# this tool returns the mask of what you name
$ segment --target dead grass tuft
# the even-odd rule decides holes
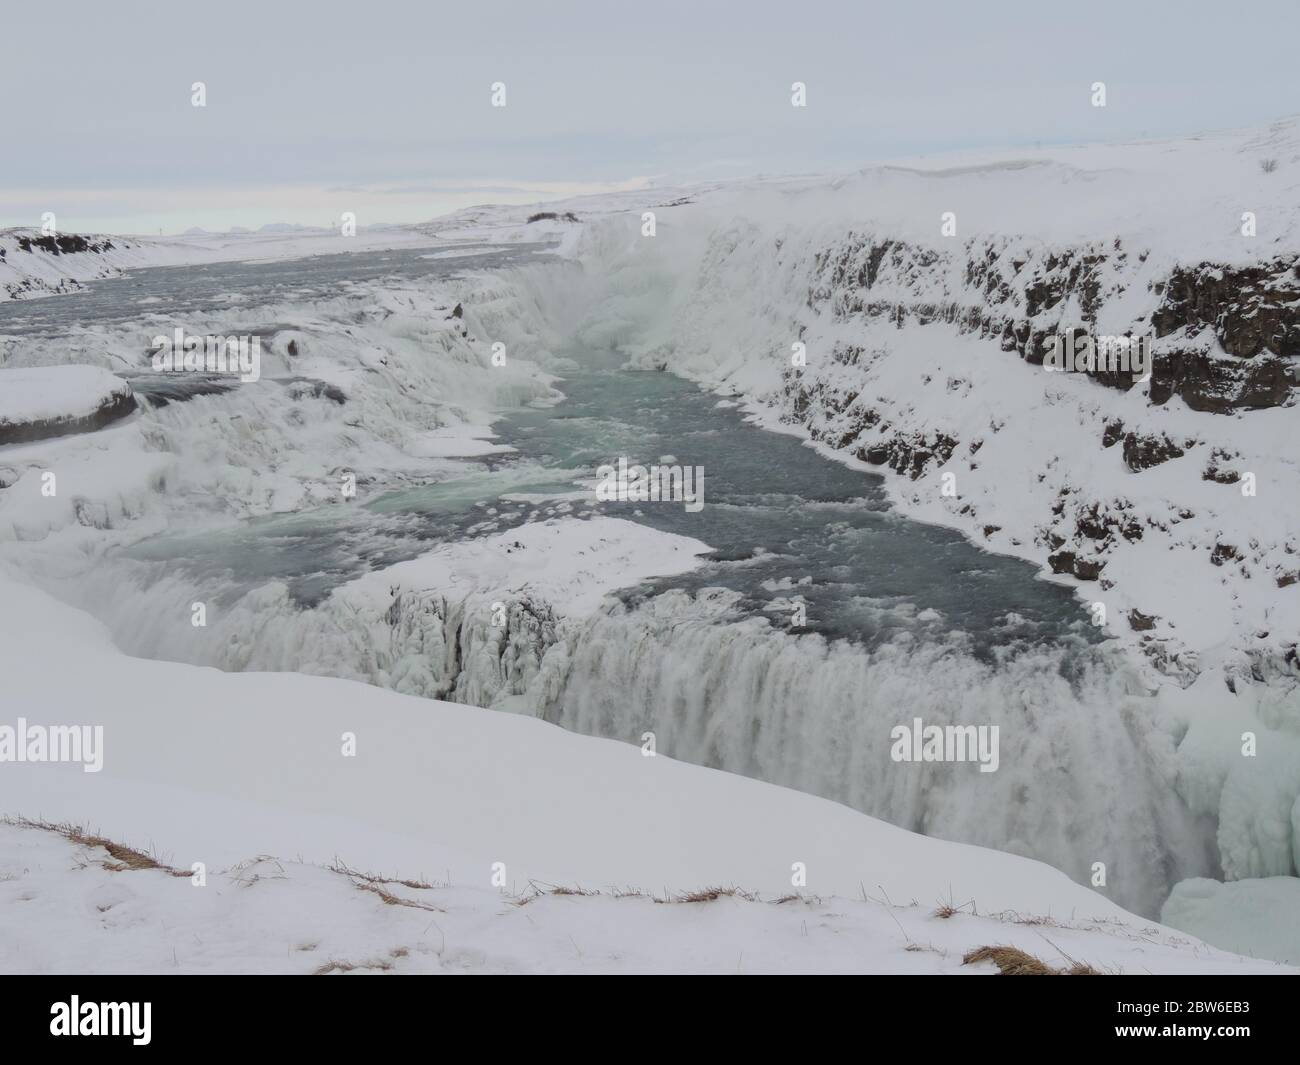
[[[378,883],[363,882],[355,884],[358,890],[369,892],[380,898],[385,905],[400,906],[424,910],[432,912],[445,913],[445,909],[425,902],[403,898],[387,890]]]
[[[1102,975],[1088,964],[1071,961],[1071,965],[1064,969],[1055,969],[1031,955],[1017,948],[1009,946],[984,946],[968,952],[963,956],[963,964],[973,964],[991,960],[997,967],[1001,975]]]
[[[348,878],[357,889],[376,895],[385,905],[407,907],[445,914],[446,909],[418,900],[405,898],[389,890],[385,885],[399,885],[412,890],[434,890],[434,885],[422,880],[407,879],[382,876],[353,869],[336,858],[334,862],[326,868],[337,874]]]
[[[965,911],[969,908],[972,915],[978,913],[973,900],[969,900],[961,904],[956,904],[950,888],[948,900],[940,900],[936,909],[932,912],[932,916],[942,919],[949,919],[956,915]]]
[[[334,863],[327,867],[335,873],[372,884],[397,884],[415,890],[435,890],[434,884],[421,880],[386,877],[353,869],[336,858]]]
[[[750,902],[757,901],[757,893],[747,892],[734,886],[729,887],[710,887],[686,893],[679,894],[672,900],[678,903],[699,903],[716,901],[723,897],[731,897],[740,898]]]
[[[560,886],[548,886],[542,893],[557,896],[577,896],[584,897],[597,896],[601,893],[597,890],[583,889],[579,887]]]
[[[228,871],[229,878],[241,887],[247,888],[268,880],[289,880],[279,860],[269,855],[260,855],[240,862]],[[260,871],[261,867],[275,871]]]
[[[332,959],[316,969],[312,971],[312,975],[328,975],[335,972],[346,973],[361,969],[370,969],[384,971],[391,971],[394,967],[391,961],[384,959],[373,959],[369,961],[357,963]]]
[[[159,870],[171,876],[187,878],[191,876],[190,871],[177,869],[162,862],[157,857],[88,831],[84,827],[68,823],[58,823],[22,817],[4,817],[3,823],[24,828],[53,832],[80,846],[104,849],[112,860],[98,863],[109,872],[151,869]]]

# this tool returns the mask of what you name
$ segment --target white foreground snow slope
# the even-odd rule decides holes
[[[102,726],[101,768],[33,761],[0,763],[0,809],[13,816],[78,823],[115,846],[24,825],[0,826],[0,969],[11,972],[652,971],[959,971],[966,952],[990,945],[1014,945],[1056,969],[1082,964],[1113,972],[1289,972],[1285,966],[1228,955],[1140,920],[1039,862],[907,833],[833,803],[770,785],[641,753],[639,747],[577,736],[531,718],[417,699],[346,681],[285,674],[235,674],[128,658],[115,649],[100,624],[5,575],[0,578],[4,727]],[[731,885],[761,897],[732,896],[679,902],[686,893]],[[146,868],[122,846],[153,854],[173,870]],[[599,895],[552,894],[555,887],[599,891]],[[946,919],[932,912],[948,901],[959,911]],[[193,883],[194,863],[204,863],[205,885]],[[997,972],[987,961],[964,971]],[[791,885],[799,862],[807,882]]]

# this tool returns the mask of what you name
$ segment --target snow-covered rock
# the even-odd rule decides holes
[[[61,365],[35,368],[0,368],[0,445],[28,442],[50,437],[96,430],[134,411],[136,403],[129,384],[100,367],[83,365]]]

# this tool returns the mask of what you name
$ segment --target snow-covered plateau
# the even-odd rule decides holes
[[[0,828],[0,964],[12,970],[998,971],[963,958],[978,947],[1012,945],[1055,967],[1131,972],[1281,971],[1300,956],[1300,474],[1290,453],[1300,318],[1300,128],[1287,123],[1186,140],[904,161],[848,175],[627,193],[527,208],[488,208],[367,238],[411,257],[449,255],[446,269],[192,299],[161,288],[125,314],[58,320],[85,292],[42,301],[39,329],[0,313],[0,667],[4,724],[102,724],[105,767],[0,764],[0,812],[30,820]],[[745,614],[745,596],[723,588],[653,585],[710,571],[712,543],[601,508],[581,463],[522,461],[492,427],[503,415],[560,410],[584,352],[613,350],[633,369],[670,372],[724,398],[719,404],[856,472],[883,474],[893,521],[945,526],[1075,592],[1082,639],[983,657],[961,633],[927,637],[935,612],[881,593],[866,606],[894,636],[867,646]],[[287,258],[341,250],[330,235],[173,240],[94,238],[59,254],[5,232],[0,270],[10,295],[50,293],[145,266]],[[161,381],[149,372],[149,339],[179,324],[189,333],[260,337],[260,381]],[[913,717],[1001,727],[999,770],[891,763],[890,728]],[[1150,374],[1051,370],[1052,339],[1073,329],[1086,336],[1151,337]],[[584,414],[571,431],[638,455],[631,425]],[[147,852],[169,869],[117,857],[86,834]]]

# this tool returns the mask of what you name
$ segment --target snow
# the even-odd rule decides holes
[[[377,973],[968,973],[986,975],[997,971],[991,962],[962,964],[965,952],[992,944],[1016,946],[1060,969],[1082,961],[1106,972],[1279,973],[1295,971],[1241,959],[1132,926],[1089,922],[1018,923],[1016,916],[975,916],[968,908],[944,919],[928,901],[917,906],[796,894],[782,902],[725,895],[705,901],[661,903],[659,894],[555,894],[540,882],[514,897],[485,886],[447,883],[438,875],[406,884],[371,881],[372,872],[257,856],[229,870],[209,871],[204,888],[159,870],[108,871],[115,864],[101,848],[80,846],[44,831],[0,826],[0,913],[19,906],[31,923],[0,924],[0,971],[19,973]]]
[[[1010,941],[1054,963],[1060,954],[1128,972],[1282,971],[1270,964],[1235,958],[1141,921],[1039,862],[911,834],[816,797],[642,753],[639,746],[580,737],[535,719],[418,699],[343,681],[288,674],[231,674],[122,656],[99,623],[4,575],[0,608],[13,635],[0,646],[6,712],[90,721],[105,728],[104,768],[92,775],[63,764],[9,763],[0,770],[0,809],[11,815],[75,822],[190,872],[195,861],[209,870],[206,888],[156,870],[107,870],[108,855],[33,828],[0,827],[0,957],[6,971],[311,972],[336,961],[370,968],[381,958],[400,971],[954,971],[965,949]],[[734,885],[770,899],[660,905],[635,897],[549,896],[515,907],[491,879],[495,862],[504,863],[504,891],[519,896],[535,884],[670,894]],[[336,864],[436,884],[428,889],[379,885],[422,906],[389,905],[353,877],[319,868]],[[930,911],[948,899],[965,910],[945,922]],[[793,863],[805,863],[808,883],[797,891],[790,885]],[[1051,917],[1061,928],[1015,923],[1030,916]],[[356,734],[355,756],[341,754],[346,732]],[[792,893],[811,897],[782,905],[773,902]]]
[[[0,368],[0,433],[5,427],[42,421],[75,420],[90,416],[119,397],[130,396],[131,390],[124,381],[100,367],[83,365],[65,365],[34,368]]]
[[[1269,957],[1294,963],[1300,958],[1300,925],[1295,918],[1300,909],[1300,880],[1291,875],[1222,882],[1206,879],[1189,879],[1177,885],[1163,908],[1161,918],[1165,924],[1207,937],[1223,948],[1261,957]]]
[[[510,453],[514,448],[491,441],[493,434],[489,425],[458,424],[420,434],[411,441],[406,450],[413,455],[426,457],[459,458]]]
[[[595,611],[604,595],[654,576],[671,576],[696,567],[699,555],[712,550],[708,545],[689,537],[660,533],[624,519],[595,518],[585,521],[569,519],[530,523],[489,537],[441,546],[421,557],[376,571],[339,589],[337,594],[356,604],[367,601],[373,607],[386,609],[395,590],[431,590],[449,598],[499,591],[503,595],[537,598],[563,614],[582,616]]]

